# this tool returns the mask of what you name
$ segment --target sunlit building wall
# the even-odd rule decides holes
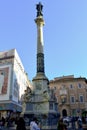
[[[57,98],[58,102],[58,106],[61,117],[66,116],[81,116],[83,112],[83,111],[87,111],[87,79],[83,77],[76,78],[72,75],[70,75],[68,76],[58,77],[53,79],[52,81],[51,79],[49,86],[50,84],[50,87],[55,89],[55,94]]]
[[[12,49],[12,50],[0,52],[0,116],[6,116],[4,117],[8,116],[13,113],[20,112],[22,111],[21,102],[21,97],[24,93],[25,90],[28,85],[29,87],[29,82],[28,77],[24,69],[23,65],[17,52],[16,49]]]

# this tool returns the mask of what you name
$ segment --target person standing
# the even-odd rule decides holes
[[[82,124],[82,120],[80,116],[78,119],[78,130],[83,130]]]
[[[87,116],[85,119],[87,125]]]
[[[57,126],[57,130],[67,130],[67,127],[65,123],[64,123],[62,118],[60,119],[59,120]]]
[[[3,116],[1,120],[2,121],[2,125],[4,128],[5,124],[5,118]]]
[[[36,117],[35,118],[34,116],[33,121],[30,122],[30,130],[40,130],[40,129],[37,122],[38,121]]]
[[[23,116],[22,118],[21,116],[17,122],[17,125],[16,130],[26,130],[24,118],[23,120]]]

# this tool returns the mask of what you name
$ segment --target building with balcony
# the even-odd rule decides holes
[[[30,86],[30,81],[29,83],[28,77],[24,69],[23,65],[17,52],[16,49],[12,49],[12,50],[0,52],[0,116],[4,116],[4,117],[12,115],[14,113],[20,113],[22,109],[21,98],[24,93],[25,89]]]
[[[83,112],[83,111],[87,111],[87,79],[83,77],[76,78],[72,75],[68,75],[70,76],[66,76],[54,78],[54,79],[50,81],[49,86],[52,88],[54,88],[56,97],[57,97],[58,103],[58,109],[60,113],[61,117],[68,116],[81,116]]]

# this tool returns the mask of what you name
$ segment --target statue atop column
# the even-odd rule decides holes
[[[39,1],[39,4],[36,5],[37,13],[37,18],[39,16],[43,16],[42,12],[43,6]]]

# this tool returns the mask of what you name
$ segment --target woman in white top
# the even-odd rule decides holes
[[[33,121],[30,122],[30,130],[40,130],[40,129],[37,123],[37,118],[35,117],[34,116]]]

